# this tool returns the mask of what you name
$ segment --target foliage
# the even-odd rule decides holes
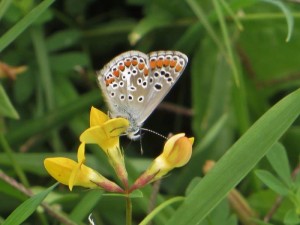
[[[17,218],[20,211],[24,213],[14,225],[26,220],[26,224],[88,224],[89,213],[96,224],[125,224],[124,196],[104,194],[99,190],[84,190],[76,186],[71,193],[66,186],[50,187],[54,182],[43,167],[44,158],[57,156],[75,159],[81,133],[89,127],[89,110],[92,105],[105,111],[106,107],[96,83],[95,71],[100,69],[117,54],[132,49],[148,52],[163,49],[178,50],[189,56],[189,63],[183,75],[166,98],[143,126],[162,134],[183,132],[195,138],[192,158],[186,166],[175,170],[161,180],[160,191],[155,193],[158,183],[141,189],[142,193],[132,193],[133,224],[146,224],[149,220],[156,224],[259,224],[299,224],[300,206],[299,159],[300,122],[299,118],[300,80],[299,53],[300,46],[299,13],[300,5],[298,1],[266,0],[225,1],[169,0],[86,1],[72,0],[57,1],[11,0],[1,0],[0,5],[0,55],[0,113],[1,117],[0,144],[0,203],[0,224]],[[132,142],[122,136],[126,166],[131,184],[151,163],[164,146],[160,137],[144,131],[141,142]],[[107,177],[117,178],[102,152],[97,147],[89,145],[86,151],[86,163]],[[205,175],[202,170],[208,160],[216,161],[214,168]],[[37,208],[47,194],[42,208]],[[149,207],[155,210],[149,214]],[[144,154],[140,154],[141,146]]]

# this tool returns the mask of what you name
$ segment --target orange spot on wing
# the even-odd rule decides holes
[[[165,67],[166,67],[170,65],[170,60],[166,59],[163,61],[164,68]]]
[[[156,65],[158,68],[162,68],[163,64],[163,60],[162,59],[158,59],[156,63]]]
[[[174,66],[178,63],[177,62],[176,60],[171,60],[170,63],[170,67],[173,67],[171,68],[176,67]]]
[[[139,65],[138,63],[138,69],[141,70],[145,67],[145,64],[144,63],[140,63]]]
[[[155,69],[156,65],[156,61],[155,60],[151,60],[150,63],[150,67],[151,69]]]
[[[131,61],[127,60],[129,61],[125,61],[125,63],[124,63],[126,67],[129,67],[131,65]]]
[[[132,60],[131,62],[133,66],[136,66],[138,63],[138,61],[136,60]]]
[[[119,65],[119,68],[118,66],[119,70],[124,71],[125,67],[124,65]]]
[[[144,68],[144,76],[148,76],[149,72],[150,71],[146,68]]]
[[[113,70],[113,75],[117,77],[119,77],[120,73],[119,74],[119,70],[115,70],[114,72]]]
[[[104,82],[106,82],[106,86],[107,86],[116,80],[113,78],[109,78],[111,79],[108,79]]]
[[[178,72],[182,70],[182,66],[178,64],[177,66],[176,64],[175,71]]]

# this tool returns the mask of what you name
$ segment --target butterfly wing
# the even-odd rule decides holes
[[[187,56],[177,51],[161,51],[153,52],[148,55],[138,51],[129,51],[119,55],[112,60],[101,70],[97,74],[99,84],[110,111],[112,117],[122,117],[127,118],[130,122],[130,127],[127,133],[136,133],[143,123],[171,89],[182,73],[188,61]],[[134,135],[131,137],[138,137]]]
[[[156,52],[149,53],[149,61],[150,73],[147,81],[149,86],[147,89],[148,91],[147,95],[145,95],[145,106],[141,112],[139,116],[139,123],[143,123],[152,112],[168,93],[173,86],[177,81],[182,74],[188,62],[188,59],[186,55],[180,52],[176,51],[158,51]]]
[[[105,98],[112,117],[122,117],[127,118],[130,122],[131,130],[137,130],[141,124],[138,124],[140,113],[145,106],[143,103],[148,91],[145,85],[142,81],[149,75],[148,56],[142,52],[136,51],[128,51],[116,57],[107,64],[102,70],[97,73],[97,77],[103,94]]]

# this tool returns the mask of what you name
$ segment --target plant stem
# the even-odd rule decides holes
[[[126,198],[126,225],[131,225],[132,223],[132,204],[131,199],[129,195],[129,193]]]
[[[16,162],[16,159],[14,155],[14,151],[11,148],[9,144],[3,134],[0,134],[0,146],[6,154],[8,157],[10,161],[12,166],[21,182],[25,185],[24,186],[28,187],[30,186],[27,178],[23,170],[20,165]]]

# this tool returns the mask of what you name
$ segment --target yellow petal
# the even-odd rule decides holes
[[[46,158],[44,161],[44,165],[49,174],[55,179],[61,183],[67,185],[69,185],[69,180],[70,182],[71,174],[73,177],[71,183],[71,188],[74,186],[80,186],[90,188],[95,188],[99,186],[95,183],[100,183],[106,180],[106,179],[91,168],[84,165],[83,163],[80,167],[80,165],[74,161],[70,159],[61,157],[56,157],[58,158]],[[74,174],[73,176],[72,174],[73,172]]]
[[[96,126],[89,128],[84,131],[80,136],[80,141],[89,144],[97,144],[99,140],[100,139],[101,139],[100,141],[107,138],[106,135],[105,131],[103,130],[101,126]]]
[[[116,119],[111,119],[106,122],[101,126],[96,126],[89,128],[82,133],[80,137],[80,141],[83,142],[91,144],[98,144],[107,154],[107,150],[113,148],[119,147],[119,136],[127,130],[129,125],[129,121],[127,119],[121,118],[114,118]]]
[[[185,136],[185,134],[184,133],[180,133],[178,134],[177,134],[168,139],[164,146],[163,152],[162,154],[166,157],[168,157],[168,154],[170,154],[170,150],[171,152],[176,141],[180,138]]]
[[[118,137],[122,134],[127,130],[129,126],[129,122],[127,119],[123,118],[113,118],[115,119],[111,119],[103,124],[103,128],[107,135],[107,137]]]
[[[83,164],[81,163],[85,163],[85,143],[81,143],[78,149],[77,156],[78,163]]]
[[[70,176],[72,171],[74,167],[76,167],[77,164],[78,163],[73,160],[66,158],[61,157],[58,157],[54,158],[46,158],[44,161],[44,165],[48,173],[55,179],[59,182],[63,184],[68,185]]]
[[[90,127],[96,126],[100,126],[105,122],[108,120],[109,120],[109,118],[106,114],[99,110],[94,107],[91,107],[90,116]]]
[[[72,191],[75,181],[76,182],[78,175],[80,171],[81,164],[78,163],[73,169],[70,176],[68,184],[70,191]]]

